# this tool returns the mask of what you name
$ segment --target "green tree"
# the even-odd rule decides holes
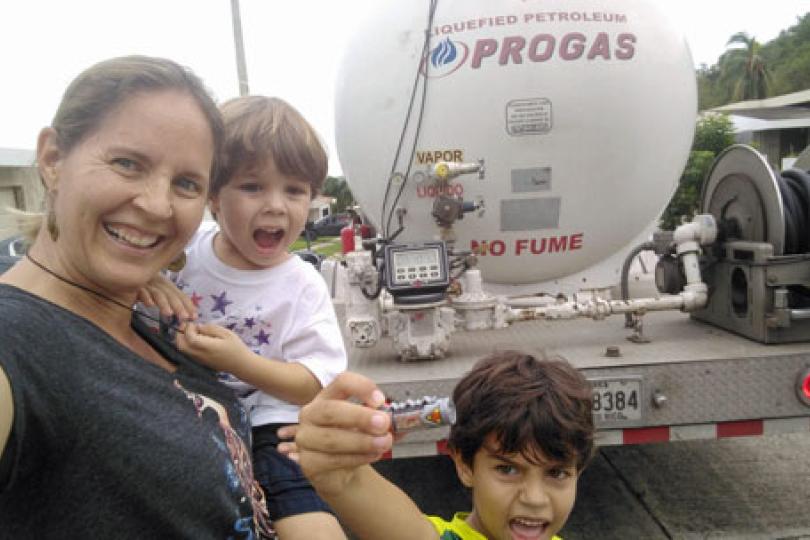
[[[698,101],[698,109],[702,111],[726,104],[729,100],[729,93],[720,81],[721,75],[719,66],[715,65],[709,66],[703,63],[697,71]]]
[[[735,142],[734,135],[734,126],[728,115],[722,114],[704,114],[698,120],[696,124],[695,134],[692,147],[692,151],[709,151],[716,155]]]
[[[322,191],[324,195],[335,198],[336,201],[332,207],[332,212],[344,212],[347,208],[356,204],[345,178],[328,176],[326,180]]]
[[[698,119],[690,155],[676,191],[672,199],[660,218],[660,228],[667,230],[672,230],[684,221],[692,218],[698,210],[700,194],[704,180],[716,156],[726,148],[734,143],[733,124],[727,115],[715,114],[707,114]]]
[[[729,48],[720,58],[717,63],[710,66],[703,65],[696,72],[698,87],[699,110],[707,110],[740,99],[751,99],[756,96],[779,95],[810,89],[810,12],[796,18],[796,24],[781,32],[776,38],[760,46],[753,39],[742,33],[734,35],[728,42],[743,48]],[[749,96],[743,96],[743,90],[748,87]],[[762,92],[762,86],[766,86],[767,94]],[[764,65],[765,76],[761,77]],[[759,90],[750,90],[759,86]]]
[[[744,32],[739,32],[730,37],[726,46],[742,45],[742,47],[729,49],[720,59],[721,77],[733,85],[732,99],[736,101],[755,99],[762,99],[768,96],[770,81],[770,74],[764,58],[760,53],[761,45],[755,38]]]

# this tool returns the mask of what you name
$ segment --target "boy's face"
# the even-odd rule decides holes
[[[575,501],[578,472],[574,464],[561,464],[542,459],[540,465],[530,462],[521,454],[502,454],[494,435],[489,435],[474,457],[472,468],[462,461],[460,454],[453,455],[459,477],[463,484],[472,489],[473,501],[473,510],[467,520],[470,524],[490,540],[549,540],[562,528],[572,509]]]
[[[311,187],[309,183],[299,178],[281,174],[272,159],[268,159],[263,167],[256,170],[239,172],[210,200],[211,210],[215,214],[221,230],[214,243],[215,252],[223,262],[234,268],[250,270],[273,267],[289,258],[288,248],[298,238],[306,223],[311,197]]]

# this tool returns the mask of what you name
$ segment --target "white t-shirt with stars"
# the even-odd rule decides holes
[[[214,253],[213,243],[218,227],[199,230],[186,249],[187,263],[180,272],[169,276],[181,290],[191,297],[198,309],[200,323],[216,323],[238,334],[254,353],[269,359],[300,363],[309,369],[324,387],[348,366],[343,340],[325,281],[312,265],[293,255],[275,267],[258,270],[237,270],[223,263]],[[223,379],[239,393],[248,409],[254,426],[272,423],[293,423],[298,421],[299,406],[278,399],[225,374]]]

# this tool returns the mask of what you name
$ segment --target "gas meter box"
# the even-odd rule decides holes
[[[384,251],[384,276],[386,289],[393,295],[396,304],[417,304],[437,302],[444,299],[445,292],[450,282],[448,258],[445,242],[427,242],[429,243],[402,245],[386,245]]]

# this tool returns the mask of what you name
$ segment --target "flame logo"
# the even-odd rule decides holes
[[[458,70],[466,61],[469,54],[469,48],[465,43],[458,41],[451,41],[449,37],[443,40],[434,48],[426,54],[422,61],[421,69],[422,75],[434,78],[444,77]]]
[[[433,66],[437,68],[453,62],[456,58],[458,54],[455,44],[447,38],[439,44],[431,53],[431,62]]]

